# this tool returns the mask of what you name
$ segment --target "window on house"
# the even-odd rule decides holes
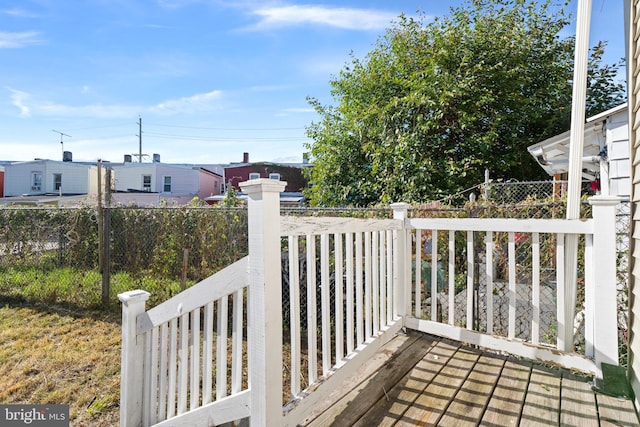
[[[222,183],[220,185],[220,194],[224,194],[225,190],[225,185],[226,184]]]
[[[281,175],[278,173],[270,173],[269,175],[269,179],[275,180],[279,180],[281,179]]]
[[[172,183],[172,177],[170,176],[165,176],[163,179],[163,192],[168,193],[172,192],[171,191]]]
[[[142,178],[142,190],[145,191],[150,192],[151,190],[151,175],[143,175]]]
[[[33,191],[41,191],[42,181],[42,173],[40,172],[32,172],[31,189]]]
[[[62,174],[58,173],[54,173],[56,174],[53,174],[53,180],[54,190],[57,191],[61,189],[62,185]]]
[[[258,179],[260,178],[260,174],[254,172],[249,174],[249,180],[253,180]]]

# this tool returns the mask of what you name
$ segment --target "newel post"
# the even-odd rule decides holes
[[[411,268],[410,243],[410,237],[407,230],[406,222],[408,218],[408,209],[412,206],[408,204],[400,202],[391,204],[393,211],[393,219],[402,220],[402,228],[394,233],[394,244],[393,248],[394,258],[394,263],[393,267],[394,271],[394,287],[395,315],[404,318],[410,313],[410,290]]]
[[[599,369],[603,363],[618,365],[617,301],[616,258],[616,207],[620,201],[618,197],[600,196],[590,197],[589,202],[592,206],[594,225],[592,256],[584,261],[591,264],[586,271],[585,307],[586,307],[585,337],[587,352],[590,348]]]
[[[258,179],[241,183],[240,188],[248,195],[248,219],[249,271],[248,308],[248,369],[251,409],[251,425],[261,427],[281,425],[283,415],[282,408],[282,291],[280,237],[280,194],[286,186],[285,182],[267,179]]]
[[[145,312],[145,304],[150,295],[147,291],[135,290],[118,294],[118,298],[122,303],[121,383],[120,402],[120,427],[139,427],[142,423],[143,377],[144,343],[142,337],[138,340],[137,327],[137,316]]]

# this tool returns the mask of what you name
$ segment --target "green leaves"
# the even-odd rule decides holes
[[[551,2],[490,0],[475,0],[451,11],[451,15],[428,22],[428,17],[410,18],[402,16],[363,60],[355,58],[331,82],[335,106],[324,106],[314,99],[309,100],[322,119],[308,127],[308,134],[312,141],[308,146],[315,165],[308,178],[314,185],[306,195],[315,205],[371,205],[396,201],[421,202],[441,198],[481,182],[487,167],[498,178],[537,179],[545,175],[525,150],[527,146],[567,129],[570,118],[573,38],[560,39],[559,33],[569,22],[569,18]],[[603,44],[594,49],[591,66],[589,113],[595,113],[623,102],[623,85],[614,82],[620,64],[601,66]]]

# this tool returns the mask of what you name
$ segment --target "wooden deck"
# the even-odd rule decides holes
[[[640,426],[632,401],[614,398],[593,391],[585,378],[577,376],[565,370],[552,368],[527,360],[521,360],[471,348],[455,342],[411,331],[408,335],[398,336],[379,351],[376,358],[347,382],[341,390],[336,390],[331,398],[337,398],[347,390],[352,390],[332,405],[318,409],[305,425],[312,427],[325,426],[501,426],[629,426]]]

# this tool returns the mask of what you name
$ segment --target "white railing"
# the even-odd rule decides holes
[[[134,291],[119,295],[123,303],[121,425],[207,425],[247,419],[255,426],[303,425],[323,401],[403,327],[407,327],[532,358],[555,361],[569,367],[597,373],[600,362],[617,363],[615,292],[615,199],[592,198],[594,218],[586,221],[462,219],[408,219],[406,204],[393,204],[394,219],[386,220],[279,216],[279,194],[284,188],[284,182],[261,179],[242,184],[249,206],[249,256],[153,309],[145,311],[146,291]],[[563,330],[573,327],[574,292],[565,285],[563,244],[567,235],[584,236],[585,290],[585,350],[576,355]],[[557,304],[553,318],[556,341],[551,349],[545,337],[547,320],[539,297],[549,288],[539,274],[547,262],[553,263]],[[524,303],[516,256],[523,234],[531,243],[526,255],[533,260]],[[492,267],[505,240],[506,283],[500,283]],[[522,303],[532,308],[527,334],[522,332],[519,308]],[[508,308],[501,310],[492,296],[497,287],[504,286]],[[504,310],[506,328],[501,331],[494,320]],[[477,290],[477,276],[483,270],[484,293]],[[438,266],[446,267],[446,284],[438,275]],[[431,265],[429,287],[422,267]],[[424,252],[424,242],[431,237],[430,253]]]
[[[145,312],[144,303],[150,294],[143,291],[133,291],[118,295],[123,304],[123,322],[121,403],[120,414],[122,426],[222,424],[249,416],[247,386],[242,384],[242,373],[246,366],[246,354],[243,350],[244,308],[245,290],[247,286],[248,259],[244,258],[171,299]],[[229,306],[232,316],[229,324]]]
[[[593,219],[580,220],[534,219],[406,219],[409,234],[407,252],[411,253],[412,264],[406,273],[411,275],[407,327],[530,358],[559,363],[566,367],[599,374],[601,362],[618,364],[616,295],[615,214],[616,198],[595,197],[590,199],[593,210]],[[584,271],[580,278],[579,293],[567,283],[565,240],[571,235],[581,236]],[[584,336],[584,341],[574,346],[574,337],[577,333]],[[583,297],[576,301],[576,293]]]
[[[399,247],[398,232],[402,233],[403,222],[398,220],[355,219],[351,218],[283,217],[281,222],[284,247],[287,251],[288,279],[288,305],[284,310],[290,314],[284,328],[289,330],[288,340],[290,351],[285,355],[286,378],[290,384],[290,394],[283,425],[297,425],[304,422],[310,410],[316,406],[319,399],[327,398],[324,390],[333,391],[346,376],[354,372],[371,354],[394,335],[402,325],[398,307],[395,302],[400,300],[396,294],[399,266],[393,264]]]

